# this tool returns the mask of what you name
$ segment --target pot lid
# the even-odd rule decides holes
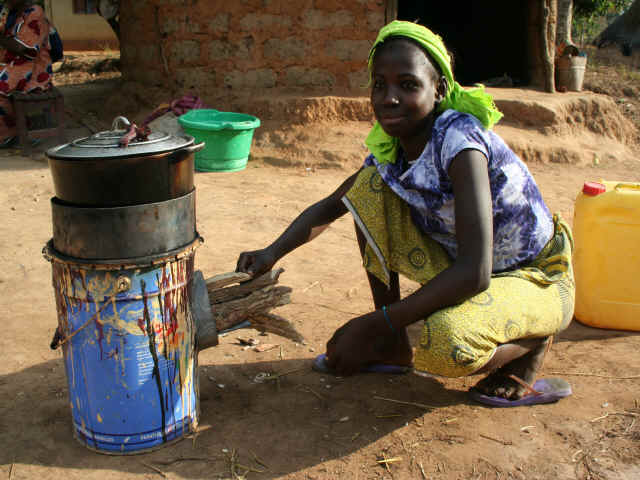
[[[157,154],[169,152],[189,146],[194,143],[194,137],[187,135],[172,135],[159,131],[152,132],[143,139],[132,139],[127,146],[121,146],[121,140],[130,129],[132,123],[124,117],[120,116],[113,120],[112,130],[99,132],[87,137],[81,138],[65,144],[49,149],[46,154],[49,158],[70,160],[85,159],[104,159]]]

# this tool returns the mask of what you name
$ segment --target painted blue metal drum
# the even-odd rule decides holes
[[[201,243],[199,238],[191,245],[144,264],[97,264],[60,255],[50,246],[45,248],[45,255],[51,262],[58,320],[58,331],[61,336],[75,436],[82,444],[101,453],[132,454],[155,448],[181,438],[197,428],[198,416],[197,354],[194,343],[195,327],[190,305],[189,286],[193,275],[195,248]]]

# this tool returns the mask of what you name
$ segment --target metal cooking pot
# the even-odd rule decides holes
[[[47,155],[53,179],[56,196],[60,201],[74,205],[100,207],[136,205],[164,201],[184,196],[193,190],[194,153],[204,148],[204,142],[194,144],[194,138],[188,135],[171,135],[161,132],[152,132],[146,141],[133,141],[126,147],[120,147],[119,142],[131,125],[125,117],[118,117],[113,121],[112,130],[97,133],[48,150]]]
[[[146,257],[169,252],[189,244],[197,238],[195,212],[195,190],[186,195],[162,202],[112,207],[99,207],[69,206],[55,198],[51,200],[53,228],[53,247],[61,254],[83,260],[110,260]]]

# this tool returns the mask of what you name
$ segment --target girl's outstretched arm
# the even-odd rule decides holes
[[[348,375],[358,372],[364,364],[375,359],[376,352],[370,350],[380,339],[401,331],[407,326],[441,309],[461,302],[485,290],[489,286],[492,270],[493,246],[493,227],[492,204],[486,156],[475,150],[464,150],[458,154],[451,164],[449,172],[454,192],[456,234],[458,253],[454,263],[412,294],[402,300],[387,306],[388,322],[380,309],[353,319],[336,331],[327,344],[328,365],[339,374]]]
[[[361,172],[359,170],[342,183],[332,194],[304,210],[272,244],[261,250],[241,253],[237,263],[236,271],[248,273],[253,276],[263,273],[271,269],[277,261],[291,251],[313,239],[323,231],[334,221],[345,214],[347,210],[341,199],[353,185],[357,176]]]

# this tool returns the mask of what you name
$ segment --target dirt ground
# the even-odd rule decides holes
[[[640,479],[640,333],[592,329],[575,322],[556,340],[541,374],[562,377],[571,382],[574,395],[556,404],[506,410],[486,408],[470,401],[466,392],[479,378],[436,380],[410,375],[392,377],[372,374],[340,379],[310,371],[311,361],[339,325],[372,308],[366,278],[359,260],[352,221],[344,216],[317,239],[283,259],[281,283],[293,287],[292,302],[276,312],[292,320],[307,339],[300,345],[273,335],[261,336],[254,330],[240,330],[222,338],[220,346],[199,353],[201,417],[198,434],[153,453],[130,457],[111,457],[90,452],[73,439],[62,353],[48,349],[57,322],[49,266],[39,253],[51,234],[50,198],[54,195],[51,177],[41,153],[26,159],[18,149],[0,152],[0,305],[6,332],[0,340],[0,476],[11,479],[59,478],[78,479],[232,478],[230,455],[237,454],[237,462],[250,468],[245,477],[251,479],[517,479]],[[233,270],[239,252],[264,246],[282,231],[295,216],[311,202],[330,193],[361,161],[362,141],[370,122],[353,120],[292,126],[283,122],[268,124],[256,136],[248,168],[238,173],[196,174],[198,229],[206,241],[196,254],[196,267],[208,276]],[[640,181],[636,146],[607,140],[605,152],[588,128],[554,136],[507,124],[500,132],[513,142],[544,143],[547,149],[570,147],[588,152],[580,161],[527,161],[551,210],[572,220],[574,199],[586,179]],[[114,83],[77,84],[72,81],[62,87],[70,110],[68,138],[77,138],[107,119],[104,99],[113,97]],[[262,354],[239,346],[237,337],[249,337],[282,346]],[[253,382],[262,372],[285,373],[278,385]],[[417,288],[413,283],[402,282],[403,296]],[[385,469],[380,459],[395,459]],[[414,340],[419,333],[417,325],[411,332]]]

